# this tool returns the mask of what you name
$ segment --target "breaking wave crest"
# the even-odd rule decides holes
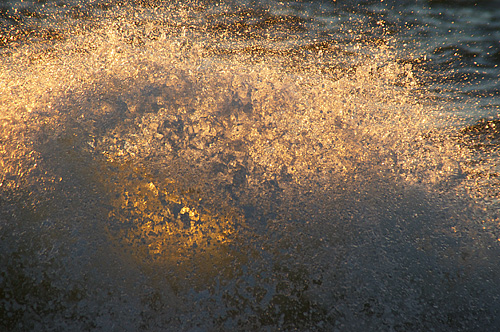
[[[467,330],[472,327],[488,330],[498,324],[498,246],[496,242],[495,209],[487,209],[482,192],[491,183],[479,184],[470,162],[478,152],[471,148],[481,125],[458,131],[442,122],[439,101],[419,80],[421,59],[398,60],[389,35],[376,33],[383,22],[372,22],[372,37],[345,41],[308,38],[312,23],[298,16],[248,9],[229,15],[218,7],[136,7],[121,6],[70,37],[10,48],[1,59],[2,114],[0,208],[1,285],[2,326],[8,329],[77,330],[280,330],[363,330],[374,326],[398,330]],[[300,39],[285,37],[304,33]]]

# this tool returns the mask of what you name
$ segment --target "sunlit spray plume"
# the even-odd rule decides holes
[[[222,3],[208,1],[168,6],[156,2],[112,3],[75,3],[65,7],[49,2],[40,8],[40,16],[23,14],[2,44],[0,63],[1,144],[0,165],[1,306],[7,309],[0,326],[10,329],[143,330],[364,330],[375,326],[390,329],[461,329],[494,326],[498,311],[499,288],[492,282],[498,277],[498,200],[492,186],[499,149],[484,150],[498,141],[495,119],[464,127],[438,93],[430,91],[429,59],[404,48],[394,22],[390,23],[376,6],[366,12],[322,2],[301,5],[300,10],[284,4]]]

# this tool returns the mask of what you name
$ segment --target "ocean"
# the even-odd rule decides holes
[[[468,1],[355,1],[286,1],[24,0],[3,0],[0,5],[0,330],[14,331],[497,331],[500,327],[500,71],[500,1]]]

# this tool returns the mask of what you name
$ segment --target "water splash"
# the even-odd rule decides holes
[[[418,64],[424,60],[398,60],[392,37],[375,14],[363,15],[363,22],[372,27],[349,41],[321,36],[321,31],[336,31],[336,24],[319,30],[314,19],[262,7],[200,4],[195,7],[124,6],[92,9],[92,16],[69,23],[46,21],[56,27],[74,24],[75,35],[7,47],[2,53],[0,78],[2,103],[1,198],[2,305],[4,326],[9,329],[149,330],[164,329],[246,330],[250,329],[361,330],[374,326],[396,329],[489,329],[497,324],[498,288],[494,283],[498,275],[498,249],[494,232],[495,212],[474,195],[492,183],[479,184],[470,176],[481,169],[470,164],[475,154],[464,135],[442,123],[445,105],[425,88]],[[482,130],[480,125],[466,129],[467,134]]]

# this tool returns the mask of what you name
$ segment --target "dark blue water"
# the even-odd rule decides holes
[[[499,146],[500,3],[496,1],[191,1],[179,3],[152,1],[2,1],[0,7],[0,329],[10,331],[424,331],[496,331],[500,325],[500,253]]]

